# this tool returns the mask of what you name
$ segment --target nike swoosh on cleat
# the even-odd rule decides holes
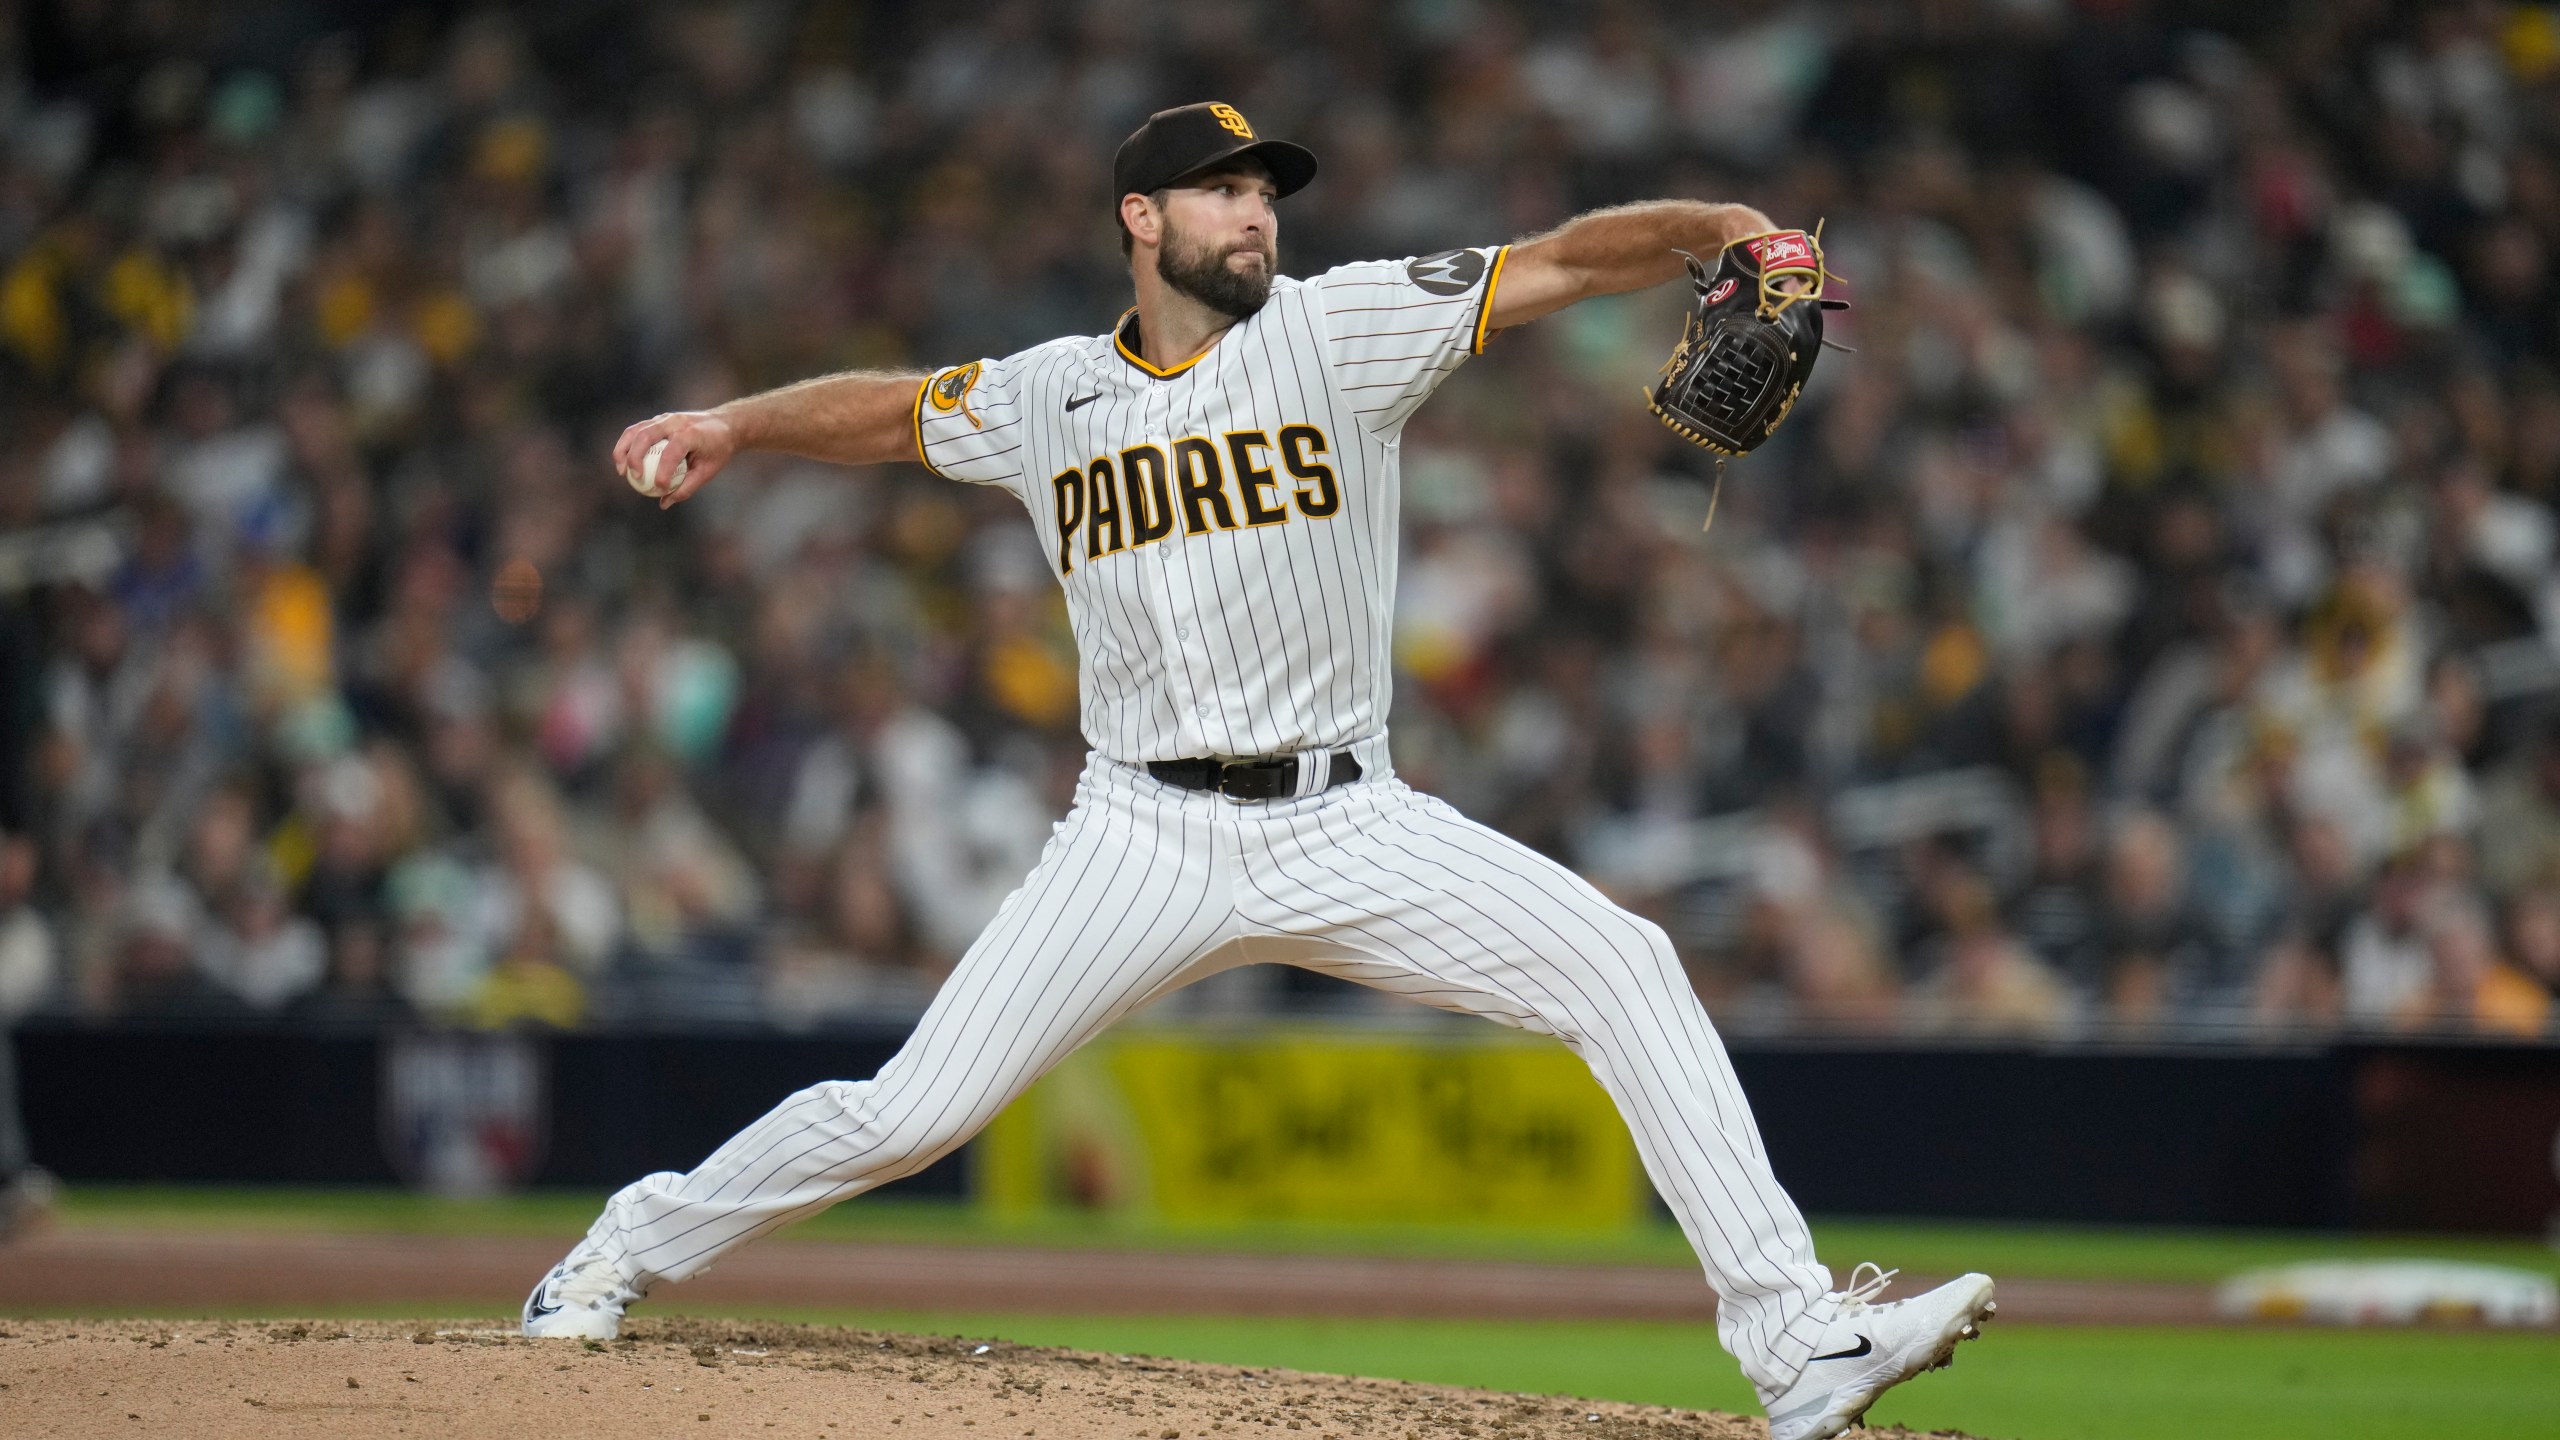
[[[1101,398],[1100,392],[1088,396],[1070,398],[1065,402],[1064,409],[1067,413],[1072,413],[1083,406]]]
[[[1812,1356],[1811,1361],[1862,1357],[1871,1353],[1873,1349],[1871,1338],[1859,1335],[1857,1347],[1829,1354]]]
[[[529,1313],[535,1318],[542,1318],[558,1312],[562,1307],[556,1302],[548,1303],[547,1282],[543,1285],[538,1287],[528,1307]]]

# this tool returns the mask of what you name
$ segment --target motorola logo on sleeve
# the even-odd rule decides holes
[[[1442,296],[1457,296],[1472,290],[1484,276],[1487,261],[1481,252],[1468,249],[1455,249],[1413,260],[1407,267],[1408,278],[1418,287],[1431,294]]]

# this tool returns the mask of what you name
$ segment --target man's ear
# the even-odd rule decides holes
[[[1138,242],[1153,246],[1161,243],[1162,214],[1150,196],[1134,192],[1121,197],[1120,212],[1122,222],[1129,232]]]

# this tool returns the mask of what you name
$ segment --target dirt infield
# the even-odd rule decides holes
[[[832,1328],[662,1319],[636,1322],[627,1338],[606,1344],[518,1340],[487,1319],[465,1323],[20,1321],[0,1323],[0,1435],[53,1437],[444,1436],[766,1436],[829,1440],[884,1436],[931,1440],[1104,1437],[1120,1440],[1371,1440],[1766,1440],[1763,1421],[1721,1414],[1188,1363]]]
[[[694,1282],[660,1292],[663,1303],[736,1312],[821,1308],[1039,1313],[1289,1315],[1350,1317],[1710,1320],[1715,1299],[1696,1271],[1685,1267],[1146,1252],[784,1240],[746,1248]],[[63,1226],[9,1247],[0,1261],[0,1314],[264,1310],[278,1313],[360,1307],[396,1313],[479,1313],[511,1308],[565,1248],[565,1239],[107,1228]],[[2200,1285],[2000,1279],[2002,1317],[2013,1323],[2203,1324],[2212,1322],[2209,1292]],[[1906,1275],[1896,1293],[1915,1293],[1930,1281]]]

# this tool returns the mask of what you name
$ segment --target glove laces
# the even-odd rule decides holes
[[[1839,1294],[1844,1306],[1865,1306],[1873,1303],[1899,1273],[1899,1269],[1884,1269],[1871,1262],[1861,1262],[1853,1269],[1849,1283]]]

